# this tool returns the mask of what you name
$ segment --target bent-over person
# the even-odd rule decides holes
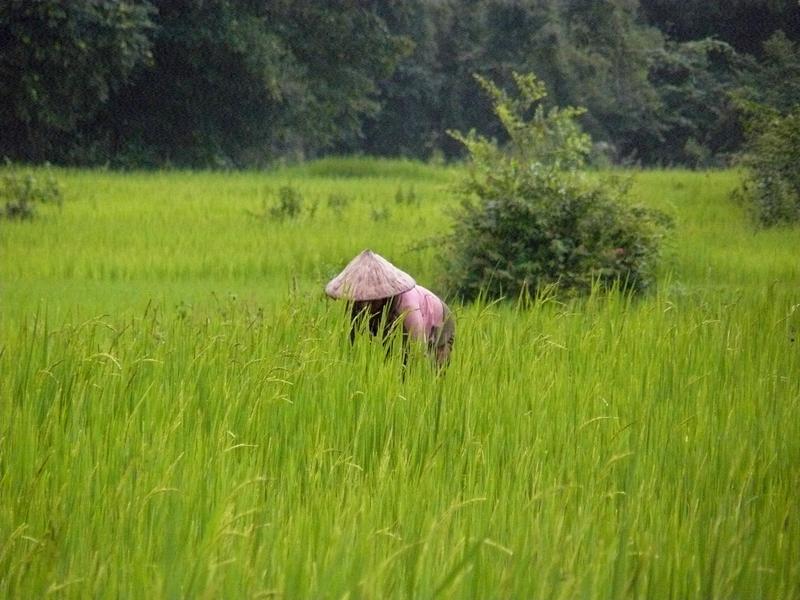
[[[440,368],[447,364],[455,340],[455,320],[447,305],[431,291],[417,284],[412,277],[369,249],[365,250],[350,262],[341,273],[328,283],[325,293],[334,298],[342,298],[352,301],[352,314],[351,341],[355,336],[355,331],[361,318],[366,318],[371,335],[386,337],[393,326],[399,323],[402,327],[404,346],[411,340],[425,344],[428,353]],[[407,348],[404,348],[404,361]]]

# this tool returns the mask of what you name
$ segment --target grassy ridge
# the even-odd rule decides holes
[[[275,174],[210,174],[121,175],[79,172],[65,173],[73,199],[62,212],[32,225],[4,225],[2,266],[4,339],[0,370],[0,595],[15,597],[61,596],[238,597],[277,594],[293,597],[548,597],[790,598],[800,595],[800,528],[796,492],[800,484],[800,354],[796,231],[753,232],[723,197],[733,174],[642,173],[633,191],[674,213],[678,223],[662,285],[654,296],[638,302],[615,294],[564,304],[545,299],[527,309],[507,304],[459,306],[455,360],[443,378],[434,378],[420,356],[402,380],[397,357],[366,341],[350,347],[340,305],[319,300],[318,290],[328,271],[368,244],[426,280],[434,276],[433,251],[407,252],[410,241],[442,228],[447,178],[375,176],[348,180],[283,171]],[[281,224],[247,215],[264,209],[258,191],[288,182],[321,201],[315,217]],[[397,188],[413,183],[421,203],[401,210],[393,199]],[[326,206],[329,193],[350,194],[353,200],[341,216]],[[29,304],[21,290],[39,290],[41,300]],[[390,217],[374,218],[372,211],[386,208]]]

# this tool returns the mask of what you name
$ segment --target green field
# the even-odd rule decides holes
[[[642,300],[614,294],[564,302],[547,297],[526,308],[515,303],[453,305],[459,325],[452,365],[437,378],[423,357],[414,356],[404,380],[398,358],[365,339],[350,347],[342,306],[325,299],[321,286],[359,251],[370,247],[436,290],[436,235],[446,230],[456,170],[403,162],[333,159],[265,173],[56,171],[67,196],[62,208],[45,207],[34,223],[0,222],[0,597],[246,598],[276,596],[291,598],[799,598],[800,587],[800,229],[755,230],[728,196],[739,180],[734,172],[649,171],[634,173],[633,197],[672,215],[677,223],[666,248],[658,289]],[[302,194],[303,213],[294,219],[272,220],[268,211],[285,185]],[[413,189],[415,202],[399,204],[395,196]]]

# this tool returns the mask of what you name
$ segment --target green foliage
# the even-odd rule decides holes
[[[561,89],[554,101],[558,104],[577,104],[588,109],[581,123],[592,137],[613,144],[620,159],[645,160],[642,156],[644,142],[658,127],[658,111],[660,104],[658,92],[651,79],[652,50],[664,45],[663,33],[638,18],[638,3],[627,0],[607,0],[587,2],[579,0],[555,3],[563,6],[560,19],[563,32],[559,40],[557,79],[546,80],[550,89]],[[533,64],[527,71],[539,72]]]
[[[763,226],[770,226],[800,222],[800,173],[796,167],[800,162],[800,63],[800,45],[791,41],[782,31],[778,31],[765,42],[763,50],[764,57],[758,68],[748,71],[744,80],[745,85],[732,96],[740,112],[745,130],[745,143],[739,163],[746,168],[744,183],[733,195],[748,206],[756,222]]]
[[[777,31],[763,43],[763,57],[756,67],[746,70],[743,79],[743,86],[738,95],[772,108],[784,114],[791,110],[800,100],[800,45],[788,38],[783,31]]]
[[[36,206],[43,204],[55,204],[59,206],[63,203],[63,194],[60,185],[53,175],[47,171],[40,171],[36,173],[29,171],[24,172],[8,163],[5,170],[0,178],[0,201],[5,203],[4,210],[0,215],[13,220],[29,220],[34,218],[36,214]]]
[[[469,175],[456,190],[463,200],[448,246],[447,277],[452,292],[470,300],[483,293],[490,297],[515,296],[525,291],[535,293],[556,283],[567,293],[588,292],[595,282],[606,288],[616,284],[640,293],[652,283],[665,218],[654,211],[624,203],[625,186],[614,180],[602,182],[582,174],[591,146],[590,138],[581,131],[575,119],[584,111],[577,108],[544,108],[545,87],[533,75],[514,75],[519,97],[511,97],[487,79],[476,78],[492,100],[494,110],[510,140],[506,148],[472,131],[466,136],[456,132],[450,134],[466,146],[471,158]]]
[[[159,4],[159,33],[154,42],[154,66],[136,80],[128,94],[117,97],[116,104],[130,116],[131,130],[118,133],[153,149],[157,159],[186,164],[261,164],[279,157],[304,158],[359,134],[361,119],[379,109],[373,97],[376,79],[391,72],[395,55],[401,51],[398,41],[369,9],[338,4],[324,5],[311,2],[229,3],[184,2]],[[153,127],[152,114],[167,127]],[[154,87],[162,92],[153,94]]]
[[[15,160],[108,165],[115,167],[201,166],[226,169],[350,153],[421,158],[462,156],[464,146],[443,132],[474,129],[504,142],[506,133],[490,116],[488,103],[473,84],[472,73],[483,74],[503,87],[513,84],[512,72],[536,72],[551,92],[553,104],[586,106],[581,125],[605,150],[595,155],[600,161],[705,167],[723,166],[742,142],[741,129],[727,95],[733,88],[748,87],[754,100],[787,110],[798,93],[800,15],[795,0],[527,0],[434,0],[319,2],[310,1],[233,2],[228,0],[131,0],[68,2],[53,0],[8,0],[0,3],[0,153]]]
[[[800,141],[800,103],[783,116],[777,110],[753,103],[744,103],[740,104],[746,109],[747,133],[747,144],[741,163],[748,171],[742,186],[736,193],[737,197],[747,202],[757,222],[764,226],[796,223],[800,222]]]
[[[800,16],[796,0],[639,0],[641,14],[651,23],[658,27],[676,41],[681,42],[714,38],[732,46],[739,52],[756,55],[760,52],[762,44],[776,29],[783,28],[796,36],[800,31]]]
[[[754,85],[760,93],[763,102],[784,112],[794,107],[800,100],[800,44],[789,39],[783,31],[778,30],[764,43],[764,57],[761,67],[757,72],[760,76],[760,80],[755,81]]]
[[[128,79],[135,69],[151,60],[154,9],[150,2],[138,0],[71,2],[56,0],[8,0],[0,4],[0,38],[3,50],[0,54],[0,110],[0,154],[13,155],[21,159],[38,161],[62,158],[63,146],[83,124],[92,122],[110,98]]]
[[[243,2],[180,0],[144,0],[72,2],[12,0],[0,4],[0,39],[9,50],[0,54],[0,125],[5,133],[0,140],[0,152],[19,159],[110,164],[117,166],[202,165],[220,168],[263,164],[280,156],[305,157],[360,136],[362,119],[379,111],[376,80],[391,73],[397,57],[406,51],[405,41],[388,31],[369,3]]]
[[[280,186],[276,193],[268,188],[264,191],[263,207],[261,211],[245,210],[247,214],[261,221],[279,223],[297,220],[304,216],[310,220],[315,217],[320,203],[317,197],[309,201],[299,189],[289,183]],[[329,198],[329,207],[339,215],[343,206],[339,205],[338,200]]]
[[[637,142],[638,154],[645,163],[681,164],[697,168],[719,167],[725,164],[731,154],[741,143],[742,136],[735,109],[728,94],[740,85],[741,73],[755,68],[754,61],[739,54],[728,44],[713,38],[679,43],[669,42],[651,51],[650,79],[658,93],[660,104],[651,130]]]

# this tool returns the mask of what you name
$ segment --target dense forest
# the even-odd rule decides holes
[[[581,122],[594,141],[593,158],[600,164],[611,162],[702,167],[727,164],[743,142],[738,107],[742,99],[786,111],[800,99],[800,8],[796,0],[89,0],[0,0],[0,155],[16,161],[127,167],[171,166],[246,167],[336,153],[359,153],[427,159],[457,157],[462,148],[446,132],[474,129],[486,135],[503,137],[473,76],[478,74],[507,86],[515,73],[533,72],[547,85],[551,105],[587,107]]]

